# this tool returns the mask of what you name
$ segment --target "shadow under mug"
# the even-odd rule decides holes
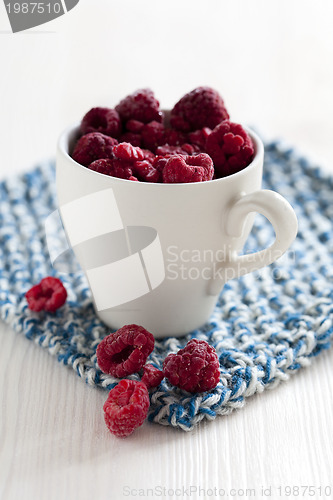
[[[157,337],[180,336],[200,327],[208,320],[226,281],[256,270],[273,262],[285,252],[296,237],[297,221],[294,211],[288,202],[276,192],[261,189],[264,150],[262,142],[254,132],[248,130],[255,146],[255,155],[251,164],[241,171],[227,177],[205,182],[181,184],[158,184],[125,180],[104,175],[88,169],[74,161],[70,155],[74,144],[79,135],[79,127],[75,126],[64,131],[58,142],[56,180],[59,209],[68,240],[81,267],[84,271],[90,286],[97,315],[108,326],[116,330],[126,324],[137,323],[150,331]],[[273,225],[276,236],[272,246],[253,254],[239,255],[252,228],[255,212],[263,214]]]

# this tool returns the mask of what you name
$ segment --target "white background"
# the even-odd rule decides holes
[[[165,2],[154,0],[82,0],[73,10],[57,20],[23,33],[11,34],[4,6],[0,4],[0,127],[0,177],[30,168],[40,160],[53,157],[58,135],[65,126],[80,119],[90,107],[98,105],[113,106],[123,97],[137,88],[151,86],[164,108],[169,107],[185,93],[199,85],[211,85],[220,91],[233,120],[257,127],[265,139],[281,137],[333,172],[333,5],[331,1],[277,0],[225,1],[169,0]],[[190,434],[146,424],[127,440],[116,440],[105,428],[101,409],[107,393],[87,387],[72,371],[61,366],[42,349],[2,325],[0,329],[0,375],[1,427],[0,490],[3,500],[20,499],[126,499],[124,487],[132,488],[132,498],[139,488],[198,486],[205,488],[255,488],[260,499],[262,487],[272,486],[272,498],[279,498],[277,487],[286,485],[325,486],[332,483],[331,465],[333,461],[332,420],[332,352],[325,353],[310,367],[274,391],[252,398],[244,409],[229,416],[202,425]]]

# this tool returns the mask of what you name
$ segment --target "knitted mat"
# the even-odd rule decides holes
[[[158,341],[148,360],[160,369],[166,355],[183,347],[190,338],[205,339],[216,348],[221,366],[221,380],[216,389],[208,393],[191,395],[170,385],[167,380],[151,392],[150,421],[188,431],[205,418],[211,420],[218,415],[225,415],[244,405],[246,398],[267,388],[273,388],[303,367],[309,365],[312,358],[330,346],[333,333],[333,179],[288,148],[275,141],[265,146],[264,187],[277,191],[288,199],[296,211],[299,223],[299,233],[289,252],[271,266],[227,283],[220,297],[214,313],[206,325],[182,338],[169,338]],[[46,217],[56,208],[54,165],[48,164],[0,183],[0,317],[16,330],[46,349],[61,363],[72,367],[87,383],[110,390],[118,380],[101,373],[96,364],[96,347],[108,330],[97,317],[93,309],[90,291],[83,273],[62,274],[61,278],[68,292],[68,301],[55,314],[31,312],[27,307],[25,292],[47,275],[57,275],[50,262],[46,245],[44,223]],[[263,215],[257,217],[245,251],[250,251],[266,246],[275,233]],[[128,378],[139,378],[135,375]]]

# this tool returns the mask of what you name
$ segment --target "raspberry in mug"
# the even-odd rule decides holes
[[[251,163],[254,155],[254,146],[249,135],[240,124],[231,122],[223,100],[217,91],[209,87],[198,87],[181,98],[170,112],[170,120],[163,114],[158,101],[150,89],[140,89],[123,99],[115,108],[96,107],[87,112],[81,122],[80,128],[81,136],[76,143],[72,155],[73,159],[84,166],[99,173],[132,181],[159,183],[180,183],[203,182],[231,175],[243,169]]]

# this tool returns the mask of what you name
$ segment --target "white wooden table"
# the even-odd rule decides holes
[[[131,1],[81,0],[78,6],[65,16],[29,32],[11,35],[4,8],[0,4],[0,53],[1,57],[0,104],[1,177],[29,168],[40,159],[53,157],[58,133],[69,123],[77,120],[93,105],[113,105],[127,93],[144,86],[151,86],[167,108],[184,93],[201,84],[207,84],[220,89],[234,120],[257,126],[268,137],[282,137],[333,171],[333,65],[332,5],[329,1],[315,2],[274,0],[245,2],[170,0],[162,4],[152,0]],[[86,386],[73,371],[62,366],[45,351],[0,323],[0,450],[0,500],[49,500],[147,498],[263,498],[287,498],[290,487],[297,487],[289,497],[310,498],[311,489],[305,490],[300,487],[316,487],[314,498],[329,498],[327,486],[332,488],[333,438],[332,409],[333,353],[329,350],[289,381],[273,391],[251,398],[243,409],[209,423],[204,422],[190,434],[146,423],[129,438],[120,440],[110,435],[104,424],[102,406],[108,393]]]

